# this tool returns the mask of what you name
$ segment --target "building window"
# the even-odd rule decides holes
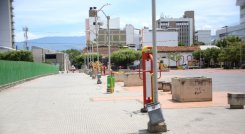
[[[245,14],[241,14],[240,17],[241,18],[245,18]]]
[[[240,11],[241,10],[245,9],[245,5],[243,5],[240,7]]]

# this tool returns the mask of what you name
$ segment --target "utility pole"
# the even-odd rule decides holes
[[[242,65],[242,55],[243,57],[242,50],[242,43],[240,41],[240,68]]]
[[[152,0],[152,33],[153,49],[153,74],[154,74],[153,78],[154,82],[153,81],[154,93],[155,97],[154,98],[154,103],[158,103],[158,93],[157,89],[158,91],[157,76],[157,61],[156,52],[157,54],[156,45],[156,11],[155,0]]]
[[[98,22],[98,12],[101,10],[96,10],[95,22],[94,26],[95,24],[96,34],[96,39],[97,53],[97,65],[98,69],[97,74],[97,84],[102,84],[102,81],[100,80],[101,76],[100,71],[100,63],[99,56],[99,52],[98,45],[99,47],[98,34],[101,23]]]
[[[29,50],[28,45],[28,27],[23,27],[24,34],[25,42],[24,48],[25,50]]]
[[[162,112],[160,105],[160,104],[158,101],[158,91],[157,74],[157,56],[156,39],[156,1],[154,0],[152,0],[152,33],[153,51],[153,88],[154,95],[153,104],[148,105],[148,114],[150,118],[150,120],[148,123],[148,131],[154,133],[165,132],[167,131],[167,127],[164,121],[164,120]]]
[[[111,71],[110,73],[111,69],[111,50],[110,37],[110,23],[109,25],[110,21],[110,16],[106,16],[107,20],[107,30],[108,34],[107,32],[108,40],[108,62],[109,60],[108,67],[108,71],[109,75],[111,75]]]
[[[89,48],[87,43],[87,57],[86,55],[87,63],[87,70],[89,67]]]

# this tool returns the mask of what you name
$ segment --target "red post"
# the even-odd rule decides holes
[[[146,73],[154,74],[153,73],[153,60],[152,51],[152,47],[144,47],[142,50],[142,64],[143,80],[143,95],[144,109],[143,107],[142,111],[146,111],[146,105],[153,102],[153,92],[152,81],[152,77],[150,77],[151,87],[151,94],[150,98],[149,95],[147,98],[147,83],[145,82],[147,82],[146,78],[147,80]],[[146,70],[146,61],[150,61],[151,63],[150,62],[151,66],[150,64],[150,70]],[[149,83],[149,80],[148,81]]]

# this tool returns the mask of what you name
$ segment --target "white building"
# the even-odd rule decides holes
[[[245,0],[237,0],[236,5],[239,6],[240,6],[240,24],[244,24],[245,22]]]
[[[94,42],[96,38],[96,33],[98,32],[99,34],[99,30],[100,28],[103,29],[107,29],[107,22],[106,18],[103,20],[101,19],[97,13],[97,8],[95,7],[90,7],[89,14],[89,18],[85,19],[85,26],[86,32],[85,30],[86,36],[86,42],[92,41],[93,42]],[[114,18],[109,20],[109,25],[110,29],[120,29],[120,18]],[[97,24],[100,23],[101,25],[97,25],[97,27],[96,27],[95,23],[97,20]],[[105,17],[104,15],[103,17]]]
[[[110,30],[110,42],[111,46],[116,46],[118,47],[127,45],[125,46],[127,46],[134,49],[139,49],[140,47],[140,42],[139,37],[140,39],[139,30],[135,28],[133,27],[135,26],[128,24],[126,25],[124,29],[120,29],[120,18],[114,18],[109,20],[110,24],[109,26]],[[107,22],[106,18],[102,20],[98,15],[97,13],[97,9],[95,7],[91,7],[89,11],[89,19],[88,17],[85,21],[86,37],[86,44],[91,46],[92,42],[95,43],[97,30],[98,32],[98,42],[99,46],[107,46],[108,43]],[[94,25],[97,20],[98,23],[99,21],[101,25],[96,28],[96,25]]]
[[[239,25],[231,26],[224,26],[223,29],[218,30],[216,31],[216,35],[217,37],[215,38],[219,39],[224,38],[226,36],[232,35],[240,37],[241,39],[245,41],[245,0],[237,0],[236,5],[239,6],[240,6],[240,23]]]
[[[220,49],[220,48],[214,45],[206,45],[204,46],[199,46],[200,50],[205,50],[211,48],[215,48]]]
[[[12,4],[13,0],[0,0],[0,46],[11,49],[15,48],[14,43],[14,35],[13,20],[13,16],[14,16],[12,11],[13,9]]]
[[[194,31],[195,27],[194,16],[194,11],[185,11],[185,13],[183,17],[181,18],[170,18],[162,17],[158,20],[157,21],[157,27],[159,28],[168,30],[169,29],[176,29],[178,32],[178,42],[184,43],[187,46],[189,46],[193,44],[194,38]]]
[[[156,45],[159,46],[178,46],[178,32],[176,31],[168,31],[161,29],[157,29],[156,32]],[[150,46],[154,45],[152,43],[152,30],[148,29],[149,28],[145,28],[141,30],[141,42],[142,46]]]
[[[175,65],[175,68],[177,63],[177,67],[179,65],[183,65],[188,64],[191,60],[192,62],[193,58],[192,54],[195,50],[196,51],[200,50],[200,48],[196,46],[177,46],[173,47],[165,46],[158,46],[157,49],[158,53],[157,55],[158,61],[162,60],[164,64],[169,65],[167,66],[174,67]],[[181,59],[176,62],[176,61],[171,59],[170,57],[169,59],[169,54],[171,54],[172,53],[179,53],[181,55]]]
[[[210,45],[211,43],[211,30],[199,30],[195,32],[195,41],[200,42],[206,43],[204,44],[206,45]]]
[[[41,63],[46,62],[52,64],[57,65],[59,66],[59,70],[62,71],[66,71],[64,72],[68,71],[71,65],[69,58],[69,55],[65,53],[59,52],[57,52],[43,48],[35,46],[32,46],[32,49],[31,49],[33,57],[34,62],[39,62]]]
[[[129,24],[127,24],[124,29],[125,29],[126,33],[126,42],[127,46],[131,47],[129,48],[134,48],[135,50],[140,49],[140,30],[135,28],[134,27],[133,25]]]

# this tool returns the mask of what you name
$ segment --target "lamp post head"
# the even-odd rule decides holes
[[[224,26],[221,28],[228,28],[228,26]]]

